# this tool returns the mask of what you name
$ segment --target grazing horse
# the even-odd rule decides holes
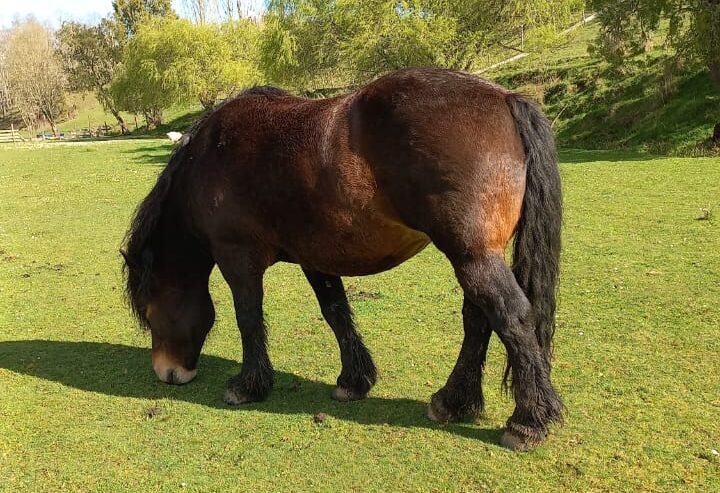
[[[342,368],[332,397],[342,402],[364,398],[376,381],[376,368],[353,321],[341,277],[369,275],[388,270],[411,258],[431,242],[447,257],[463,290],[464,338],[458,360],[445,386],[432,396],[427,417],[440,422],[476,418],[483,410],[481,379],[489,339],[494,329],[508,352],[508,373],[516,406],[500,443],[512,449],[525,450],[542,443],[552,422],[561,422],[564,408],[549,379],[558,280],[562,205],[560,180],[551,128],[537,107],[524,97],[469,74],[437,69],[409,69],[387,74],[353,93],[328,99],[304,99],[270,87],[252,88],[208,113],[180,142],[151,192],[138,207],[126,240],[127,297],[135,316],[152,334],[152,367],[161,381],[182,385],[196,376],[199,354],[215,317],[207,279],[216,263],[231,288],[243,350],[241,373],[230,380],[224,399],[231,406],[266,399],[273,384],[273,369],[268,355],[263,310],[263,275],[268,267],[279,261],[299,263],[316,296],[323,315],[338,340]],[[513,268],[505,263],[504,250],[514,236]]]

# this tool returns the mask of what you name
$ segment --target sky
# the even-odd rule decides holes
[[[53,27],[59,27],[64,20],[72,20],[89,23],[93,23],[112,11],[112,0],[0,0],[0,28],[8,28],[12,23],[13,19],[19,18],[21,19],[31,14],[44,23],[48,23]],[[184,14],[185,10],[183,0],[172,0],[173,6],[178,13]],[[252,4],[254,9],[258,12],[262,10],[263,0],[251,0],[248,4]]]

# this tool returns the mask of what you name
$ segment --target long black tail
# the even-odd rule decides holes
[[[181,146],[173,152],[168,164],[159,176],[155,185],[138,207],[126,235],[124,248],[121,252],[125,260],[126,288],[126,297],[134,315],[142,326],[149,327],[145,312],[145,303],[149,295],[154,258],[154,252],[152,246],[154,234],[157,230],[166,200],[170,192],[173,179],[184,160],[186,146]]]
[[[561,244],[562,204],[561,183],[554,140],[550,124],[536,104],[517,94],[510,94],[507,99],[524,146],[526,157],[526,189],[523,202],[522,213],[515,236],[512,269],[517,281],[532,305],[536,334],[540,346],[549,363],[555,326],[556,296],[558,282]]]

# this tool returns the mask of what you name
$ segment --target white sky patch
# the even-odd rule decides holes
[[[56,28],[60,26],[63,21],[78,21],[88,23],[95,23],[101,18],[108,15],[112,10],[112,0],[0,0],[0,28],[7,28],[11,26],[14,20],[21,20],[31,14],[41,22]],[[265,0],[243,0],[242,4],[251,16],[259,16],[264,10]],[[187,9],[183,0],[172,0],[173,7],[180,15],[187,16]]]

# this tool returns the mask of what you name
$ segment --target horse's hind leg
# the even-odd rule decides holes
[[[339,345],[342,367],[333,396],[336,400],[343,401],[362,399],[366,396],[376,381],[376,369],[371,357],[355,327],[352,312],[340,277],[311,271],[303,269],[305,275],[314,291],[320,306],[323,316],[334,332]]]
[[[478,255],[464,255],[459,259],[452,259],[457,276],[468,298],[481,308],[506,347],[512,378],[512,391],[516,404],[515,410],[507,423],[507,429],[502,441],[503,445],[516,449],[527,449],[536,446],[545,438],[549,425],[562,419],[563,406],[550,381],[548,361],[544,356],[536,337],[532,320],[530,303],[516,281],[512,272],[505,263],[501,252],[488,252]]]
[[[431,404],[428,409],[428,416],[431,420],[441,422],[476,419],[482,414],[484,403],[482,391],[482,374],[488,345],[492,330],[486,317],[481,308],[476,305],[466,296],[464,300],[463,311],[464,338],[459,356],[455,366],[445,386],[432,396]]]
[[[235,308],[237,324],[241,334],[243,357],[241,372],[230,380],[224,398],[228,404],[236,405],[265,399],[270,392],[273,384],[273,370],[267,351],[267,334],[262,311],[263,291],[262,281],[266,265],[257,259],[262,257],[244,248],[233,246],[213,247],[213,255],[223,275],[231,289]]]

